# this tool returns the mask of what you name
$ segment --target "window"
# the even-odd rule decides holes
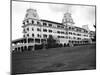
[[[88,33],[86,30],[85,33]]]
[[[64,38],[64,36],[61,36],[61,38]]]
[[[61,28],[64,28],[64,26],[61,26]]]
[[[27,37],[29,37],[29,34],[27,34]]]
[[[22,36],[25,37],[25,35]]]
[[[49,32],[52,32],[52,30],[49,30]]]
[[[29,23],[29,21],[27,19],[27,23]]]
[[[71,39],[71,37],[69,35],[69,39]]]
[[[81,40],[81,38],[77,38],[77,40]]]
[[[34,28],[32,28],[32,31],[34,31]]]
[[[47,32],[47,29],[43,29],[44,32]]]
[[[43,23],[43,26],[47,26],[47,23]]]
[[[76,33],[73,33],[73,35],[76,35]]]
[[[89,36],[87,35],[83,35],[87,37]]]
[[[49,35],[49,38],[54,37],[51,35]]]
[[[77,34],[77,36],[81,36],[81,34]]]
[[[22,23],[25,25],[25,22]]]
[[[34,21],[32,19],[32,24],[34,24]]]
[[[29,28],[27,28],[27,31],[29,31]]]
[[[47,38],[47,35],[45,34],[42,36],[45,38]]]
[[[52,27],[52,24],[49,24],[50,27]]]
[[[37,37],[41,37],[41,35],[39,34],[37,34]]]
[[[60,25],[57,25],[58,28],[60,28]]]
[[[74,30],[74,28],[71,29]]]
[[[60,38],[60,36],[57,37]]]
[[[60,31],[57,31],[57,33],[60,33]]]
[[[73,37],[73,39],[76,39],[76,37]]]
[[[68,34],[68,32],[65,33]]]
[[[64,34],[64,32],[61,32],[61,34]]]
[[[37,31],[41,31],[41,29],[39,28],[37,28]]]
[[[69,29],[70,31],[71,27],[69,27]]]
[[[23,29],[24,34],[25,33],[25,29]]]
[[[32,34],[32,37],[34,37],[34,34]]]
[[[41,23],[37,21],[37,24],[39,24]]]
[[[72,35],[72,32],[70,32],[68,33]]]
[[[40,39],[35,39],[36,44],[37,43],[40,43]]]

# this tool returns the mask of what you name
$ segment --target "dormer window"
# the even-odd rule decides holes
[[[29,21],[27,19],[27,23],[29,23]]]
[[[43,23],[43,26],[47,26],[47,23]]]
[[[34,21],[32,19],[32,24],[34,24]]]
[[[27,31],[29,31],[29,28],[27,28]]]
[[[25,22],[22,23],[25,25]]]
[[[49,27],[52,27],[52,24],[49,24]]]
[[[38,26],[39,24],[41,23],[37,21]]]

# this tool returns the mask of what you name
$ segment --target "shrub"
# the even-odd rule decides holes
[[[63,44],[60,44],[59,47],[63,47]]]
[[[54,48],[58,47],[57,40],[52,37],[54,36],[49,36],[49,38],[47,40],[47,48]]]
[[[35,45],[35,50],[43,49],[43,44],[39,45]]]

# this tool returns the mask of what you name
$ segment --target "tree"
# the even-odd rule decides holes
[[[57,42],[53,37],[51,34],[47,40],[47,48],[52,48],[56,47],[57,43]]]

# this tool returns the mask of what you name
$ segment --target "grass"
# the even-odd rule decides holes
[[[69,47],[58,48],[56,48],[45,50],[38,50],[34,52],[30,52],[16,53],[12,54],[12,72],[17,74],[30,73],[34,73],[49,72],[67,71],[82,70],[88,70],[95,69],[96,67],[96,50],[95,45],[87,45],[83,46]]]

